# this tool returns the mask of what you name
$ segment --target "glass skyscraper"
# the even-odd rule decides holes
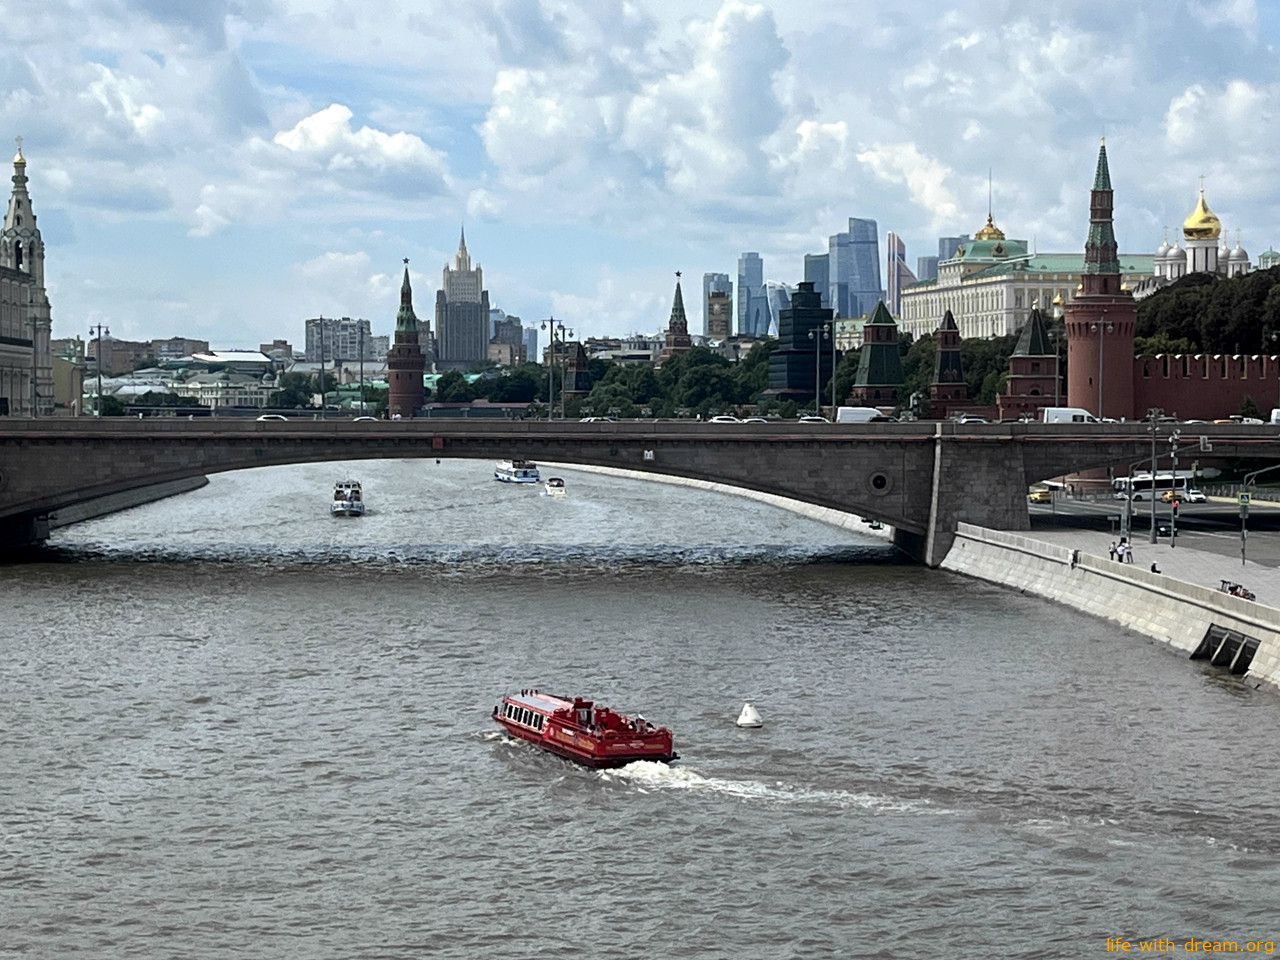
[[[737,302],[738,335],[760,338],[767,336],[770,319],[763,276],[763,260],[757,252],[744,252],[739,259],[737,286]]]
[[[870,219],[850,218],[848,232],[835,234],[829,240],[828,259],[830,302],[837,316],[852,318],[870,314],[885,295],[881,281],[877,222]]]
[[[813,284],[813,289],[820,294],[821,303],[824,308],[830,308],[829,271],[829,254],[818,255],[812,254],[806,254],[804,258],[804,275],[803,280]]]

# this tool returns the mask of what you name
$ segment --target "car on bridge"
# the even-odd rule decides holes
[[[710,418],[709,423],[738,423],[742,422],[738,417],[730,415],[718,415]]]
[[[802,423],[813,424],[822,423],[828,423],[832,422],[828,418],[821,416],[807,415],[799,418],[797,422]]]
[[[276,414],[265,414],[257,417],[256,421],[286,421],[289,419],[285,416]]]

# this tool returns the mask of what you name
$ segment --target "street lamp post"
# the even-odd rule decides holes
[[[360,395],[359,398],[359,415],[363,416],[365,412],[364,389],[364,362],[363,339],[363,321],[358,321],[358,342],[359,364]]]
[[[325,411],[325,364],[324,319],[321,315],[319,319],[319,334],[320,356],[319,381],[320,405],[320,419],[324,419]]]
[[[836,383],[836,360],[837,356],[836,333],[834,319],[831,323],[831,352],[832,356],[830,385],[831,389],[831,420],[835,422],[837,414]]]
[[[101,417],[102,397],[102,338],[104,333],[109,336],[109,329],[100,324],[90,327],[90,334],[96,334],[95,364],[97,372],[97,389],[95,399],[95,416]]]
[[[573,330],[567,330],[562,322],[558,322],[552,317],[540,324],[540,330],[549,331],[548,377],[548,420],[553,419],[555,406],[554,382],[556,363],[556,345],[558,340],[562,347],[566,341],[566,336],[573,337]],[[562,364],[561,379],[561,415],[564,415],[565,394],[564,375],[565,369]]]
[[[1111,333],[1114,329],[1114,324],[1106,321],[1106,312],[1103,310],[1102,320],[1091,323],[1090,328],[1091,332],[1096,332],[1099,336],[1099,353],[1097,391],[1098,395],[1097,417],[1100,421],[1104,419],[1103,406],[1103,382],[1105,347],[1105,335]]]
[[[830,336],[830,322],[823,324],[819,330],[809,330],[808,335],[809,339],[814,342],[815,354],[815,416],[821,416],[820,401],[821,397],[820,364],[822,352],[822,342]]]
[[[1177,453],[1180,440],[1180,430],[1174,429],[1169,437],[1173,479],[1172,484],[1173,496],[1170,502],[1170,548],[1176,547],[1176,525],[1178,504],[1177,475]]]
[[[1150,421],[1151,443],[1151,464],[1150,473],[1152,481],[1151,516],[1151,524],[1149,542],[1154,545],[1157,541],[1156,515],[1154,490],[1155,486],[1155,478],[1157,462],[1156,445],[1158,417],[1163,413],[1162,408],[1150,408],[1148,414]],[[1132,489],[1129,493],[1132,497]]]
[[[1051,312],[1055,322],[1053,332],[1053,338],[1055,345],[1055,364],[1054,368],[1055,384],[1055,407],[1060,404],[1061,365],[1060,358],[1060,347],[1065,331],[1059,327],[1063,314],[1063,308],[1056,298]]]

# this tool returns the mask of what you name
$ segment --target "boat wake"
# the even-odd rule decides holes
[[[824,789],[780,782],[738,781],[704,776],[684,766],[673,766],[651,761],[636,761],[620,768],[597,772],[603,780],[628,784],[646,792],[653,790],[678,790],[732,797],[748,802],[759,802],[780,805],[813,805],[844,809],[860,809],[878,813],[945,813],[924,799],[906,799],[842,790]]]

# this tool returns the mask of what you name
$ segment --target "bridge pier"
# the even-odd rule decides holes
[[[0,551],[35,545],[49,538],[49,523],[46,516],[11,516],[9,517],[0,517]]]

